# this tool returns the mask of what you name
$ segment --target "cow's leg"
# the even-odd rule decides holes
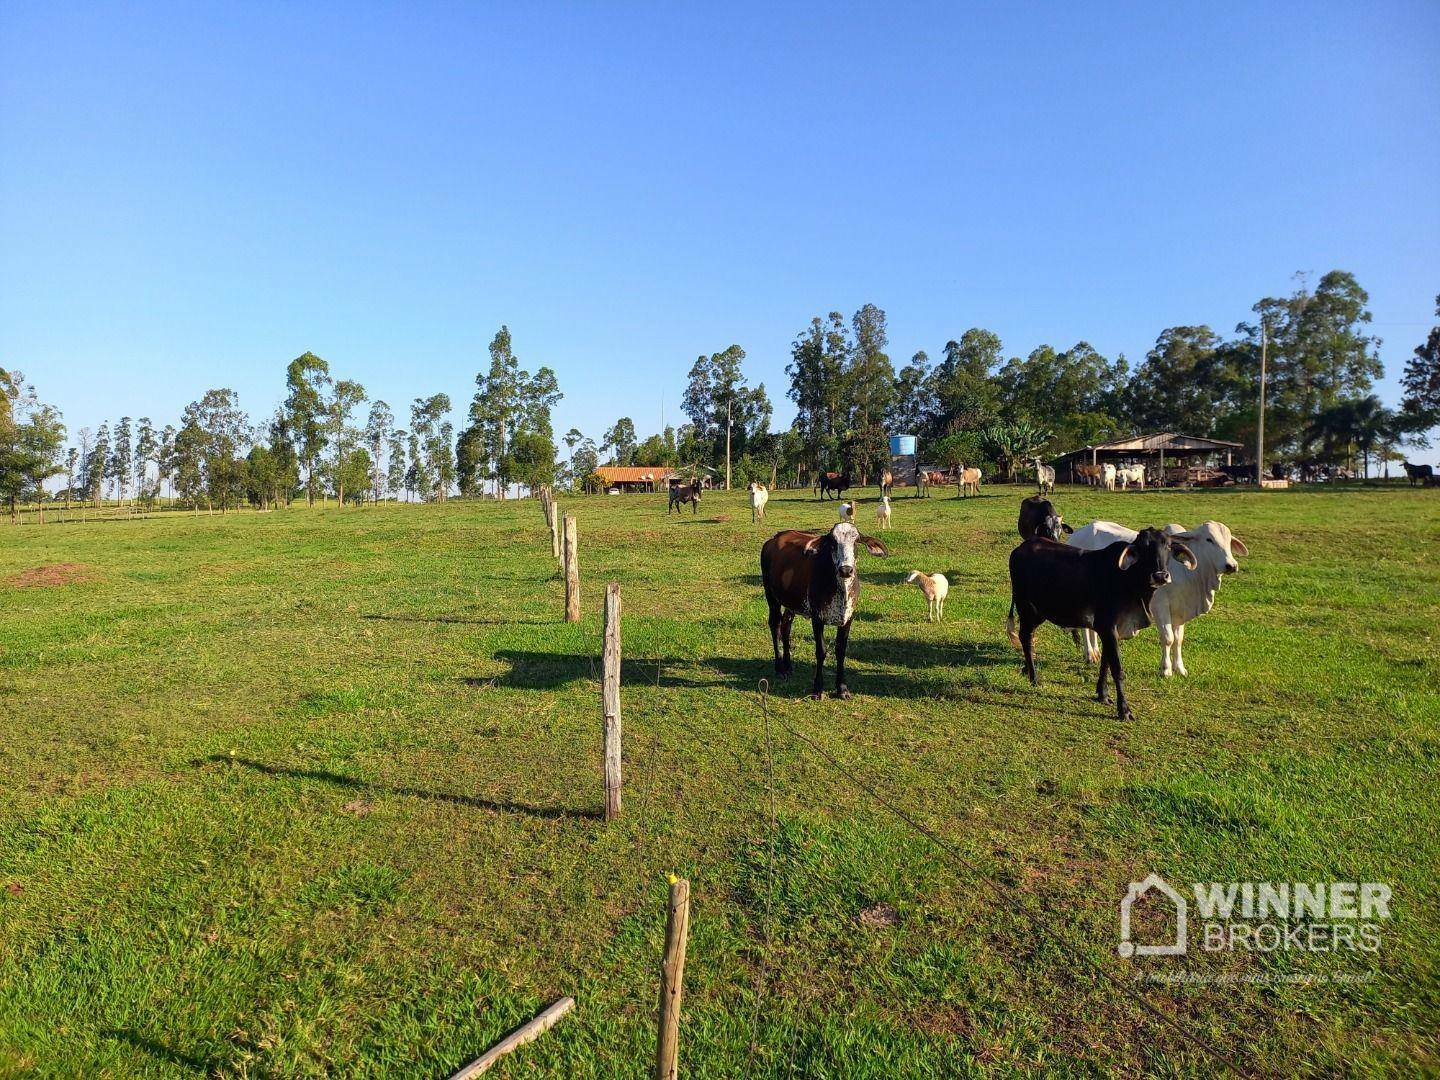
[[[1178,646],[1176,629],[1167,622],[1161,622],[1158,627],[1162,645],[1162,651],[1160,660],[1159,671],[1161,678],[1169,678],[1172,674],[1172,650],[1178,651]]]
[[[783,652],[783,666],[782,677],[788,678],[793,672],[793,662],[791,652],[792,630],[794,618],[793,612],[784,611],[780,619],[781,641]]]
[[[817,700],[823,699],[823,666],[826,654],[824,638],[824,623],[818,618],[812,617],[812,630],[814,638],[815,652],[815,665],[814,682],[812,688],[812,697]]]
[[[835,648],[835,658],[836,672],[835,695],[838,699],[846,700],[850,698],[851,694],[845,682],[845,662],[850,626],[848,622],[837,629]]]
[[[1114,627],[1104,627],[1099,631],[1102,645],[1102,681],[1107,668],[1112,672],[1116,689],[1115,701],[1118,719],[1123,722],[1134,720],[1134,715],[1128,704],[1124,689],[1124,678],[1119,653],[1118,639]]]
[[[1021,611],[1019,615],[1019,636],[1023,653],[1025,673],[1033,686],[1038,685],[1038,675],[1034,659],[1033,635],[1038,625],[1027,613]]]
[[[1175,627],[1174,662],[1176,671],[1183,677],[1189,676],[1183,660],[1183,644],[1185,632],[1185,624],[1180,624]]]
[[[774,650],[775,670],[777,677],[783,677],[787,674],[782,658],[781,640],[780,633],[783,618],[780,605],[770,600],[768,623],[772,638],[772,645]]]

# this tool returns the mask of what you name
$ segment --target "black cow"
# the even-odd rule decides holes
[[[1047,498],[1038,495],[1025,498],[1021,503],[1018,521],[1018,533],[1023,540],[1038,536],[1045,537],[1063,543],[1063,536],[1074,531],[1070,525],[1063,522],[1060,514]]]
[[[1096,690],[1096,700],[1107,704],[1106,674],[1114,675],[1117,715],[1122,722],[1134,718],[1126,699],[1118,644],[1121,637],[1129,637],[1152,623],[1150,604],[1155,592],[1170,581],[1169,562],[1172,556],[1193,570],[1197,563],[1190,549],[1159,530],[1150,527],[1140,532],[1132,543],[1117,542],[1099,551],[1086,551],[1036,536],[1012,550],[1009,563],[1013,599],[1006,627],[1012,642],[1023,650],[1025,669],[1033,685],[1038,684],[1033,651],[1033,631],[1045,620],[1065,628],[1093,630],[1101,639],[1102,655]],[[1014,628],[1018,613],[1019,632]]]
[[[688,484],[672,484],[669,489],[669,501],[667,507],[667,516],[673,511],[687,503],[692,506],[692,514],[698,513],[698,505],[701,499],[701,487],[699,481],[692,481]]]
[[[1427,483],[1433,478],[1433,470],[1431,464],[1412,464],[1407,461],[1402,464],[1412,487],[1418,482]]]
[[[841,472],[827,472],[822,474],[819,479],[820,499],[827,499],[832,490],[837,499],[841,497],[844,491],[852,485],[852,478],[848,470]]]
[[[856,544],[863,545],[870,554],[883,557],[889,553],[880,541],[861,534],[854,525],[843,521],[823,535],[791,530],[778,533],[763,544],[760,559],[761,576],[768,607],[776,674],[783,679],[792,673],[791,632],[795,613],[811,617],[816,659],[812,696],[818,700],[823,696],[824,626],[836,626],[836,670],[835,697],[847,700],[851,695],[845,682],[845,658],[850,628],[858,599],[859,583],[856,573]]]

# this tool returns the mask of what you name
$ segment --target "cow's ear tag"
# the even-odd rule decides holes
[[[1172,542],[1172,555],[1188,568],[1192,570],[1196,569],[1197,563],[1195,556],[1189,547],[1182,543]]]

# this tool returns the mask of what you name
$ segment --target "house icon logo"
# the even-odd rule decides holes
[[[1186,953],[1187,935],[1187,902],[1182,895],[1157,874],[1152,873],[1142,881],[1130,883],[1128,890],[1120,905],[1120,932],[1119,953],[1121,957],[1156,955],[1182,955]],[[1131,938],[1131,912],[1135,901],[1148,894],[1153,890],[1157,890],[1173,904],[1176,914],[1175,940],[1168,944],[1136,944]]]

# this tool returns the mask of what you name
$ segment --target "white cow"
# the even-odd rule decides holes
[[[1116,481],[1117,471],[1115,465],[1108,463],[1101,465],[1101,485],[1107,490],[1114,491],[1116,487]]]
[[[1129,483],[1136,483],[1143,491],[1145,484],[1145,466],[1136,464],[1118,469],[1116,474],[1122,488],[1128,488]]]
[[[1037,485],[1039,494],[1053,493],[1055,482],[1055,472],[1054,468],[1043,464],[1040,458],[1036,455],[1033,459],[1037,475]]]
[[[887,530],[891,528],[892,506],[889,496],[882,496],[877,508],[877,519],[882,530]]]
[[[769,496],[767,489],[762,483],[752,482],[749,486],[749,497],[752,510],[752,523],[763,521]]]
[[[1166,525],[1163,531],[1186,544],[1196,558],[1196,568],[1191,570],[1175,559],[1170,562],[1171,581],[1156,591],[1151,603],[1151,612],[1162,641],[1160,676],[1169,678],[1173,670],[1187,676],[1182,654],[1185,624],[1211,609],[1223,575],[1239,571],[1235,555],[1249,555],[1245,544],[1221,522],[1207,521],[1189,531],[1177,524]],[[1070,545],[1089,550],[1101,550],[1118,541],[1132,543],[1138,535],[1135,531],[1112,522],[1097,521],[1076,530],[1069,538]],[[1097,635],[1088,630],[1084,632],[1087,661],[1099,661],[1100,651]]]

